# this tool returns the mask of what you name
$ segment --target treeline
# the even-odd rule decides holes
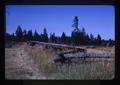
[[[89,35],[85,32],[85,28],[81,28],[83,29],[81,31],[78,27],[78,18],[76,15],[73,21],[73,25],[71,25],[75,28],[74,29],[71,34],[71,36],[67,36],[64,31],[61,36],[56,36],[55,33],[50,33],[50,37],[48,37],[48,34],[46,28],[43,29],[43,33],[39,34],[35,29],[35,31],[33,34],[32,30],[27,30],[29,31],[23,30],[22,29],[20,25],[19,25],[16,30],[15,35],[14,33],[12,34],[7,33],[5,34],[6,42],[9,41],[22,42],[31,41],[29,40],[44,42],[56,43],[61,44],[77,45],[95,45],[104,46],[108,44],[110,45],[108,46],[113,46],[115,43],[115,41],[111,40],[112,39],[106,40],[102,39],[100,35],[98,33],[97,37],[95,37],[91,34]]]

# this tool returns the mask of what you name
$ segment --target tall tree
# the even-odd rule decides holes
[[[36,30],[35,31],[34,36],[34,40],[39,41],[40,39],[39,40],[40,37]]]
[[[22,27],[21,29],[20,24],[17,28],[16,33],[16,41],[22,41],[23,36]]]
[[[83,26],[82,31],[83,35],[85,36],[86,35],[85,28]]]
[[[98,33],[97,38],[97,42],[96,40],[97,45],[101,45],[101,37]]]
[[[78,27],[78,21],[79,21],[77,16],[74,17],[76,18],[74,18],[72,27],[76,28],[72,31],[71,36],[71,40],[73,45],[77,45],[80,44],[80,36],[81,38],[80,34],[81,35],[80,31]]]
[[[56,38],[55,33],[51,34],[50,35],[50,42],[55,43],[56,43]]]
[[[59,44],[61,43],[61,37],[59,36],[55,36],[55,42]]]
[[[42,38],[43,42],[48,42],[48,36],[46,28],[44,28]]]
[[[66,44],[71,45],[71,37],[70,36],[66,36]]]
[[[25,29],[23,32],[23,41],[27,41],[27,33]]]
[[[13,32],[11,35],[11,40],[14,41],[15,41],[15,36]]]
[[[74,17],[76,18],[74,18],[72,27],[75,27],[76,30],[78,30],[78,21],[79,21],[77,16]]]
[[[86,34],[85,39],[85,44],[88,45],[90,44],[90,38],[88,34]]]
[[[66,43],[66,34],[63,32],[61,36],[61,41],[62,43]]]
[[[81,31],[80,29],[79,31],[78,25],[79,23],[78,22],[79,20],[77,16],[76,15],[73,21],[73,25],[72,26],[76,29],[73,30],[71,35],[72,43],[75,45],[82,45],[86,43],[86,39],[85,41],[86,38],[86,34],[84,26]]]
[[[73,31],[71,35],[71,40],[73,45],[80,45],[81,41],[81,36],[82,38],[81,33],[82,32],[77,31]]]
[[[27,35],[27,39],[30,40],[34,39],[33,38],[33,35],[32,30],[29,30]]]
[[[85,44],[86,42],[85,38],[86,40],[86,34],[85,29],[83,26],[81,33],[80,37],[81,35],[81,44]]]
[[[93,42],[94,38],[94,37],[91,33],[90,35],[90,38]]]
[[[88,44],[93,45],[97,43],[95,42],[96,40],[93,35],[94,34],[90,34],[90,43]]]

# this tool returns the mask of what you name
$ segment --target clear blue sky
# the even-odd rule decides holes
[[[62,32],[65,32],[66,34],[66,35],[70,36],[74,28],[72,26],[74,17],[77,16],[78,16],[79,20],[79,29],[83,29],[81,28],[84,27],[86,32],[89,34],[91,33],[96,37],[97,34],[100,34],[103,39],[107,39],[112,38],[110,39],[115,39],[115,11],[114,6],[110,5],[7,5],[6,8],[6,32],[10,33],[15,33],[17,26],[20,25],[24,31],[25,28],[27,31],[31,29],[34,33],[35,29],[39,32],[37,33],[42,33],[44,28],[44,26],[47,30],[48,34],[55,32],[55,33],[57,36],[61,36]]]

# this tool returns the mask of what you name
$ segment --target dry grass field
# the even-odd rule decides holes
[[[115,66],[115,57],[114,55],[110,58],[86,58],[83,62],[83,59],[79,59],[79,61],[78,63],[60,64],[55,64],[53,63],[53,59],[57,52],[57,51],[51,48],[50,49],[46,49],[42,46],[37,45],[33,46],[29,46],[25,43],[24,43],[20,45],[14,45],[13,47],[9,48],[5,48],[5,75],[6,79],[73,79],[88,80],[88,79],[92,80],[97,79],[106,80],[106,79],[110,80],[114,78]],[[94,50],[93,49],[88,49],[89,53],[92,50],[95,51],[100,50],[108,51],[113,53],[114,54],[114,47],[105,47],[103,48],[95,48]]]

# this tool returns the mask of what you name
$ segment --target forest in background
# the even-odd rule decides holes
[[[78,28],[79,20],[77,16],[74,17],[76,18],[74,18],[72,27],[74,27],[74,29],[71,33],[71,36],[67,36],[65,32],[64,33],[63,31],[61,36],[56,36],[54,32],[52,33],[50,33],[50,37],[48,37],[47,29],[45,28],[43,29],[43,33],[39,34],[35,29],[35,31],[33,34],[32,30],[27,30],[29,31],[23,30],[22,29],[20,25],[18,25],[18,26],[15,33],[9,34],[10,33],[5,33],[5,41],[7,42],[11,41],[20,42],[24,42],[33,40],[34,41],[46,42],[53,43],[61,44],[76,45],[93,45],[100,46],[104,46],[108,45],[111,46],[115,45],[115,41],[111,39],[107,40],[103,39],[102,38],[98,33],[97,37],[94,37],[93,34],[88,35],[90,34],[86,33],[84,26],[82,29],[80,29]]]

